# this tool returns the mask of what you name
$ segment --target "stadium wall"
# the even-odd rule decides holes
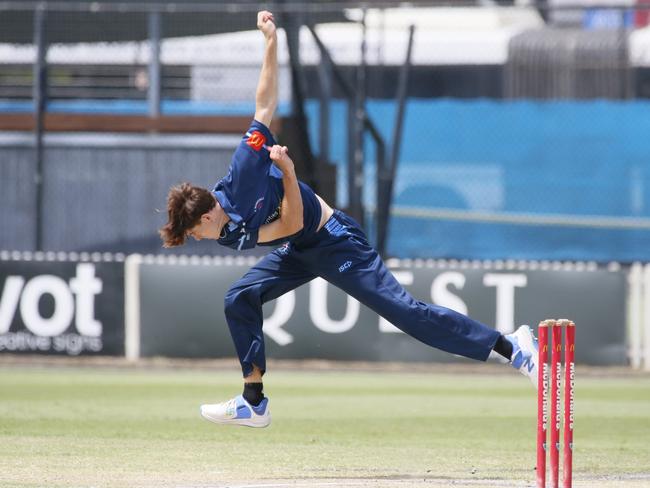
[[[172,357],[205,358],[234,357],[234,351],[223,313],[223,296],[230,285],[258,260],[254,257],[167,256],[58,253],[25,253],[0,251],[0,354],[111,355],[137,360],[142,357]],[[579,325],[581,346],[576,353],[581,364],[646,366],[650,370],[650,316],[644,311],[650,309],[650,265],[622,266],[614,262],[605,267],[592,262],[395,260],[386,262],[397,278],[416,298],[464,312],[506,333],[524,321],[535,325],[540,319],[570,317]],[[426,347],[395,329],[391,324],[320,278],[264,306],[264,330],[270,358],[386,361],[457,362],[460,358]]]

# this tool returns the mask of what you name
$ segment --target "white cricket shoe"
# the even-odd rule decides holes
[[[240,394],[236,397],[223,403],[213,404],[205,404],[200,407],[201,416],[207,420],[219,424],[225,424],[240,425],[259,428],[267,427],[271,422],[271,418],[270,411],[268,407],[268,398],[264,398],[258,406],[250,405]]]
[[[511,357],[511,361],[512,366],[530,379],[537,390],[538,372],[538,342],[533,333],[532,329],[527,325],[521,325],[514,333],[506,335],[505,338],[513,344],[513,352]]]

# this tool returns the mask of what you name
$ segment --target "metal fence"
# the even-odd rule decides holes
[[[317,185],[324,166],[337,168],[335,205],[348,209],[364,222],[374,242],[389,254],[402,257],[423,257],[632,260],[650,258],[650,179],[647,110],[650,91],[650,34],[647,4],[591,7],[551,2],[455,2],[453,7],[436,2],[382,3],[312,2],[273,4],[280,27],[280,116],[301,128],[290,135],[284,124],[280,137],[308,145],[300,153],[315,162],[305,165],[302,177]],[[40,125],[38,117],[27,119],[40,105],[44,115],[151,117],[250,117],[263,46],[255,25],[256,3],[62,2],[0,2],[0,131],[0,203],[2,207],[0,248],[25,250],[154,252],[160,249],[155,234],[168,185],[187,179],[209,186],[225,171],[236,136],[196,138],[143,133],[139,137],[36,135],[24,131]],[[187,249],[191,252],[221,252],[213,246]],[[409,56],[409,27],[414,26],[412,50]]]
[[[2,208],[8,210],[0,214],[2,248],[12,250],[34,250],[34,236],[39,232],[43,234],[42,249],[49,251],[139,252],[150,253],[162,252],[157,230],[166,220],[165,196],[171,186],[181,181],[208,186],[215,183],[227,170],[232,149],[240,139],[234,136],[134,136],[114,134],[53,134],[46,136],[45,145],[43,211],[39,220],[33,196],[33,141],[31,137],[18,134],[0,136],[0,156],[2,172],[0,200]],[[191,242],[184,252],[213,254],[214,244]]]

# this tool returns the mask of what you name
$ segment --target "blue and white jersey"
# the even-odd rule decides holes
[[[281,170],[270,160],[269,149],[276,143],[268,128],[255,119],[234,152],[228,174],[214,186],[213,193],[230,220],[224,227],[218,243],[239,250],[249,249],[258,245],[258,233],[261,226],[272,222],[280,217],[280,206],[284,193]],[[299,182],[303,205],[304,229],[294,236],[263,245],[274,245],[287,240],[292,240],[316,231],[321,217],[320,204],[312,189],[303,183]]]

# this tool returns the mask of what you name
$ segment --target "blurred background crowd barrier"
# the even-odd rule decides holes
[[[274,10],[279,29],[280,107],[272,129],[295,156],[301,177],[334,205],[347,210],[364,225],[372,240],[386,256],[413,258],[619,260],[650,260],[650,37],[648,1],[523,1],[429,2],[272,2],[265,6]],[[255,26],[258,3],[201,1],[190,2],[110,1],[0,2],[0,245],[0,249],[27,251],[162,253],[156,231],[164,222],[167,188],[184,179],[210,188],[226,172],[232,151],[252,116],[264,41]],[[164,253],[215,254],[227,252],[212,243],[196,243]]]

